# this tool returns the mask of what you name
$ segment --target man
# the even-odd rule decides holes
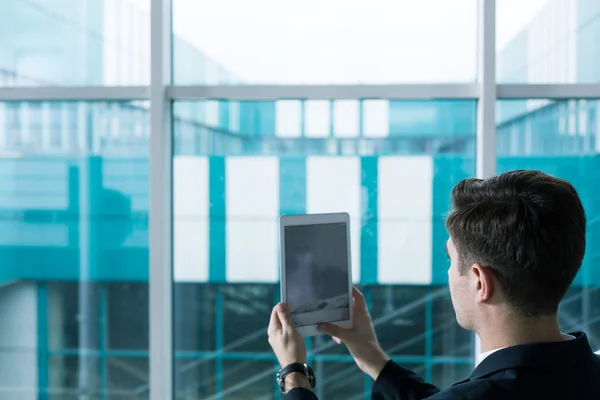
[[[600,399],[600,358],[592,352],[585,333],[562,334],[557,321],[558,305],[579,270],[585,251],[586,218],[582,204],[575,189],[568,182],[537,171],[520,170],[505,173],[489,179],[465,179],[455,186],[452,193],[453,210],[445,222],[450,236],[446,244],[450,265],[448,272],[450,292],[458,324],[480,336],[482,350],[478,365],[468,378],[443,391],[423,381],[416,374],[392,361],[380,347],[362,294],[354,288],[355,327],[347,330],[324,323],[319,329],[347,347],[359,368],[375,380],[372,391],[372,399],[513,399]],[[291,322],[284,305],[280,303],[273,310],[269,327],[269,341],[282,367],[297,363],[306,364],[306,350],[304,343]],[[308,371],[288,374],[282,384],[287,400],[315,400],[307,378]]]

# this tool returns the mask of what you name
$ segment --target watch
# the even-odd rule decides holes
[[[307,376],[311,388],[314,388],[316,384],[315,376],[312,368],[306,364],[298,363],[292,363],[283,368],[278,371],[277,376],[277,382],[281,392],[285,394],[285,377],[291,373],[296,372],[302,373]]]

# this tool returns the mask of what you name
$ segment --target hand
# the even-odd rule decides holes
[[[280,364],[281,368],[293,363],[306,363],[307,354],[305,342],[295,327],[287,310],[285,303],[281,302],[273,308],[268,329],[268,340]]]
[[[334,341],[339,344],[344,343],[353,357],[358,367],[365,373],[375,380],[385,365],[390,359],[381,348],[378,342],[369,312],[363,294],[355,287],[353,287],[353,304],[354,320],[353,327],[349,329],[345,329],[335,325],[325,323],[318,326],[318,331],[331,335]]]

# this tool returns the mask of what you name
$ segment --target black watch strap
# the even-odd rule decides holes
[[[285,391],[285,377],[291,373],[298,372],[306,375],[309,381],[311,388],[314,388],[316,384],[314,373],[311,367],[306,364],[298,363],[292,363],[281,369],[279,371],[277,374],[277,382],[281,392],[284,393]]]

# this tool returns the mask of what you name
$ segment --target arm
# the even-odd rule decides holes
[[[397,364],[392,361],[388,361],[376,380],[372,390],[372,400],[384,400],[388,399],[401,400],[416,400],[425,399],[439,392],[439,389],[433,385],[424,382],[420,377],[410,370],[403,367]],[[293,387],[284,397],[285,400],[318,400],[315,394],[309,389],[308,382],[302,384],[292,380],[289,387]]]
[[[438,393],[439,389],[433,385],[424,382],[420,377],[410,370],[403,367],[397,364],[392,361],[388,361],[384,368],[382,369],[373,386],[372,391],[372,400],[385,400],[389,399],[398,400],[416,400],[425,399]],[[311,391],[305,377],[300,376],[285,385],[291,388],[286,394],[284,400],[318,400],[317,396]]]
[[[285,400],[318,400],[317,396],[310,390],[310,385],[307,377],[301,374],[297,373],[292,373],[285,378],[286,389],[286,393],[284,397]]]
[[[397,364],[390,360],[386,364],[376,379],[372,389],[372,400],[382,400],[386,399],[403,400],[415,400],[428,398],[439,392],[439,389],[434,385],[426,383],[416,374],[412,371]]]
[[[268,330],[269,343],[273,349],[281,367],[295,363],[306,364],[307,359],[305,342],[293,324],[285,304],[281,303],[274,307],[272,312]],[[297,372],[292,372],[284,377],[285,391],[284,399],[289,400],[318,400],[316,396],[312,392],[308,376],[303,373]]]
[[[301,388],[297,388],[290,390],[284,397],[285,400],[318,400],[317,396],[311,391],[309,389]]]
[[[354,308],[354,323],[351,329],[343,329],[335,325],[327,324],[320,325],[321,332],[331,335],[336,342],[345,344],[353,357],[358,367],[375,381],[372,391],[372,400],[412,400],[423,399],[433,395],[439,391],[435,386],[427,384],[413,372],[391,361],[380,346],[378,342],[373,324],[363,295],[358,289],[353,288]]]

